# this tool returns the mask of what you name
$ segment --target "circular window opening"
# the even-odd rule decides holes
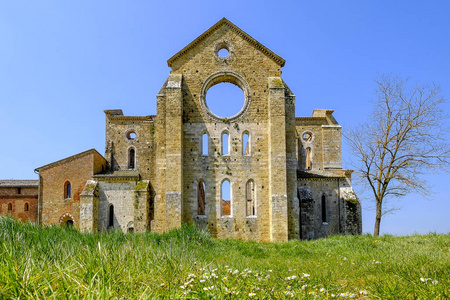
[[[206,98],[206,104],[210,111],[217,116],[222,117],[231,117],[239,113],[243,107],[245,103],[245,96],[241,88],[234,84],[226,82],[222,82],[213,86],[207,91]]]
[[[224,48],[219,49],[218,53],[219,57],[224,58],[225,58],[229,55],[229,51],[226,47],[222,47]]]
[[[130,140],[135,140],[136,138],[136,133],[133,131],[131,131],[127,133],[127,138]]]
[[[302,139],[306,142],[311,142],[313,137],[313,134],[310,132],[305,132],[304,134],[303,132]]]

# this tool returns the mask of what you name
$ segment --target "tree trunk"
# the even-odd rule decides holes
[[[377,200],[376,211],[376,216],[374,230],[374,236],[379,236],[380,230],[380,225],[382,214],[382,202],[378,201]]]

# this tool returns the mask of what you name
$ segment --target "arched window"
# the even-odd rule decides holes
[[[244,132],[242,138],[242,155],[250,155],[249,135],[248,132]]]
[[[134,169],[135,167],[135,150],[134,148],[130,148],[129,150],[128,157],[128,168],[130,169]]]
[[[64,185],[64,198],[71,198],[71,185],[69,181],[66,181]]]
[[[326,205],[326,198],[325,194],[323,194],[321,200],[322,219],[322,222],[325,223],[327,222]]]
[[[229,136],[227,132],[223,132],[222,135],[222,155],[229,155]]]
[[[207,156],[209,155],[209,137],[208,133],[205,132],[202,136],[202,155]]]
[[[253,180],[249,180],[246,185],[246,215],[248,216],[252,216],[256,215],[256,208],[255,201],[254,184]]]
[[[222,182],[221,189],[221,215],[223,216],[227,216],[231,215],[231,190],[230,181],[227,179]]]
[[[311,154],[311,148],[309,147],[305,149],[306,159],[306,168],[307,170],[311,170],[312,169]]]
[[[24,212],[28,212],[29,210],[29,203],[25,203],[24,206]]]
[[[204,184],[203,180],[199,180],[198,185],[197,197],[198,203],[198,209],[197,214],[200,215],[205,215],[205,203],[206,205],[205,196],[205,182]]]
[[[8,212],[8,213],[12,213],[12,206],[13,208],[12,203],[8,203],[8,208],[7,206]]]
[[[114,227],[114,206],[112,205],[110,205],[109,208],[108,225],[108,227]]]

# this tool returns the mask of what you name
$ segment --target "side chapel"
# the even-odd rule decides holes
[[[217,237],[261,241],[281,241],[317,238],[333,234],[361,234],[361,210],[359,201],[351,186],[351,170],[342,169],[341,127],[333,116],[333,110],[317,109],[308,117],[295,117],[295,96],[281,77],[281,69],[286,61],[227,20],[223,18],[168,60],[171,71],[166,81],[157,95],[157,116],[125,116],[121,109],[106,110],[106,140],[104,157],[93,149],[35,169],[39,174],[39,222],[75,226],[85,232],[96,232],[119,228],[125,232],[142,232],[147,230],[161,232],[180,227],[184,223],[193,223]],[[234,84],[242,90],[245,100],[242,109],[234,116],[223,116],[210,110],[206,101],[206,94],[211,87],[224,82]]]

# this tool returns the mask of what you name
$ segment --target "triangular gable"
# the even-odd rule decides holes
[[[177,53],[170,58],[167,62],[169,67],[172,67],[173,62],[174,62],[179,58],[217,30],[223,26],[227,26],[228,27],[242,37],[247,41],[258,49],[277,63],[282,67],[284,66],[285,60],[263,45],[249,35],[227,19],[223,18],[215,24],[206,31],[185,47]]]
[[[93,154],[93,155],[97,154],[98,155],[105,161],[106,161],[104,157],[96,150],[95,149],[92,149],[85,151],[69,157],[65,158],[49,164],[43,166],[35,169],[35,171],[39,172],[46,169],[60,165],[64,163],[66,163],[82,157],[86,155]]]

